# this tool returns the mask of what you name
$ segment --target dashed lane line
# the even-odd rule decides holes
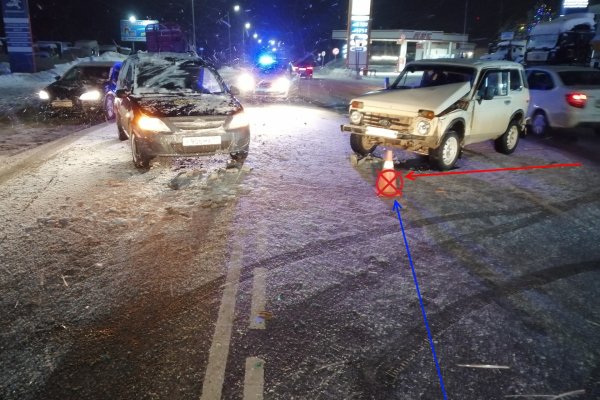
[[[249,326],[250,329],[265,329],[265,311],[266,301],[265,297],[266,287],[266,280],[267,268],[255,268],[253,271],[254,275],[253,284],[251,308]]]
[[[237,295],[240,275],[242,267],[242,247],[241,243],[234,243],[232,250],[225,285],[214,334],[209,353],[209,357],[202,390],[201,400],[216,400],[221,399],[226,367],[229,350]]]
[[[262,400],[264,396],[264,367],[265,363],[262,359],[255,357],[250,357],[246,359],[244,386],[243,400]]]

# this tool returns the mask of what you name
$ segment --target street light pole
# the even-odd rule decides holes
[[[246,54],[245,41],[246,31],[250,28],[251,24],[248,22],[246,22],[243,27],[242,36],[242,59],[244,64],[245,64],[246,58]]]
[[[196,51],[196,40],[195,21],[195,17],[194,0],[191,0],[192,14],[192,43],[194,51],[195,53]]]
[[[228,41],[229,65],[233,64],[232,63],[232,58],[231,39],[231,29],[230,14],[228,10],[227,14],[227,18],[228,34]]]

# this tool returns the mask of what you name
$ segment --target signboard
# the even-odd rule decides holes
[[[565,15],[570,14],[581,12],[586,12],[588,9],[588,0],[563,0],[562,2],[561,15]]]
[[[155,20],[139,20],[133,21],[125,20],[121,20],[120,24],[121,36],[121,40],[131,42],[146,42],[146,35],[145,31],[146,25],[152,24],[156,24],[159,22]]]
[[[348,33],[347,40],[349,52],[347,58],[347,64],[349,68],[356,69],[357,73],[362,69],[366,69],[368,65],[368,47],[370,36],[370,26],[371,0],[351,0],[350,5],[348,25]]]
[[[27,0],[2,0],[2,8],[5,33],[7,37],[7,45],[10,63],[12,72],[35,72],[35,67],[28,4]]]
[[[513,40],[514,38],[514,33],[511,31],[507,31],[509,32],[502,32],[500,36],[500,39],[504,41],[505,40]]]

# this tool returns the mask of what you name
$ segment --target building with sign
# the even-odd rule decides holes
[[[359,64],[360,68],[377,68],[401,71],[407,62],[423,59],[472,57],[475,46],[475,43],[468,43],[468,34],[446,33],[438,31],[403,30],[370,30],[369,42],[364,44],[364,61]],[[357,63],[353,61],[356,45],[351,38],[348,42],[346,30],[333,30],[332,39],[341,41],[342,55],[347,58],[347,66],[352,69],[356,68]],[[348,53],[348,44],[350,44],[350,53]]]

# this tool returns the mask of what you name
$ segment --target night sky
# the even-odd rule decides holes
[[[220,0],[195,0],[196,37],[198,46],[211,51],[222,49],[227,46],[228,28],[217,22],[229,9],[232,24],[231,33],[233,44],[241,42],[242,23],[250,21],[261,37],[283,40],[292,53],[299,54],[330,47],[331,29],[346,29],[348,0],[248,0],[239,2]],[[171,21],[176,22],[187,32],[191,32],[191,0],[75,0],[29,0],[34,40],[56,40],[73,41],[79,39],[97,39],[102,45],[120,41],[119,21],[133,14],[139,19],[156,19],[162,22]],[[471,41],[486,43],[495,39],[506,24],[519,19],[525,20],[528,11],[533,10],[537,0],[373,0],[373,29],[403,29],[434,30],[462,33],[465,25],[465,7],[468,3],[466,29]],[[241,4],[243,11],[237,14],[232,11],[233,4]],[[548,0],[548,4],[557,9],[559,0]]]

